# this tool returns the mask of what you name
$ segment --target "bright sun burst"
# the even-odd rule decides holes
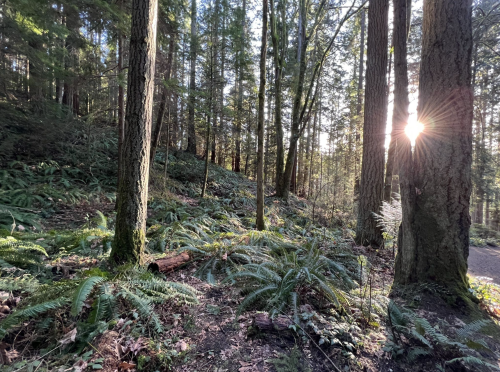
[[[409,138],[413,144],[415,143],[416,139],[420,133],[424,130],[424,125],[421,123],[417,121],[411,121],[413,122],[409,122],[405,128],[405,133]]]

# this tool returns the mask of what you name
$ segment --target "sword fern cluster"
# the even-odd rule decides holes
[[[22,301],[15,311],[0,322],[0,339],[4,338],[12,328],[30,318],[34,318],[51,311],[59,310],[70,315],[80,323],[97,326],[114,320],[134,308],[141,321],[145,324],[155,333],[163,332],[163,325],[154,307],[173,300],[179,303],[194,304],[198,302],[197,297],[198,292],[193,288],[185,284],[164,281],[144,269],[135,267],[122,270],[118,275],[111,278],[111,274],[97,269],[90,270],[91,276],[61,281],[43,285],[38,285],[35,292]],[[0,281],[0,290],[7,289],[8,282]]]

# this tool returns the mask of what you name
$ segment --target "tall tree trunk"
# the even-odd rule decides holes
[[[469,249],[469,200],[471,192],[472,132],[473,97],[471,86],[472,18],[472,0],[425,0],[423,11],[422,51],[419,84],[418,120],[424,125],[424,130],[416,140],[413,168],[404,170],[414,177],[413,183],[402,184],[403,202],[403,223],[400,232],[395,270],[395,284],[402,285],[418,282],[434,282],[444,286],[451,292],[463,298],[468,297],[467,260]],[[401,0],[399,6],[404,7],[405,0]]]
[[[366,29],[365,21],[366,17],[365,14],[365,9],[363,8],[360,13],[360,21],[361,25],[360,36],[360,49],[359,66],[358,79],[357,96],[356,115],[358,119],[358,124],[356,129],[360,129],[362,125],[363,120],[361,113],[362,113],[363,93],[364,71],[364,64],[365,42],[365,27]],[[360,181],[358,172],[360,159],[359,155],[360,139],[360,134],[356,130],[355,143],[355,177],[354,194],[356,199],[359,192],[359,183]]]
[[[220,133],[224,133],[224,91],[226,83],[224,74],[225,70],[225,58],[226,36],[225,28],[226,18],[224,5],[223,1],[222,8],[222,28],[221,32],[222,34],[221,51],[221,55],[220,92],[219,98],[220,100],[219,105],[220,109],[219,116],[220,114],[219,123]],[[224,147],[221,142],[219,148],[218,161],[218,165],[225,166],[225,161],[224,148],[227,142],[227,137],[224,140]]]
[[[216,69],[214,65],[215,71],[215,76],[216,84],[213,88],[214,92],[213,97],[214,95],[213,103],[214,101],[213,122],[213,134],[212,141],[211,158],[211,162],[215,164],[216,161],[217,149],[218,125],[217,127],[217,110],[222,110],[223,106],[217,107],[217,103],[218,101],[216,97],[217,93],[217,89],[221,84],[219,77],[217,67]],[[220,0],[215,0],[214,13],[215,20],[214,29],[213,45],[214,53],[214,64],[218,64],[219,40],[219,20],[220,14],[219,10],[220,4]]]
[[[393,181],[393,177],[398,177],[397,166],[397,142],[399,137],[404,134],[404,126],[408,119],[406,115],[408,111],[408,105],[405,107],[399,106],[404,102],[397,102],[400,104],[396,104],[396,101],[402,98],[401,94],[404,94],[402,89],[407,93],[407,87],[399,87],[400,91],[396,92],[396,85],[394,91],[394,101],[392,121],[392,125],[391,138],[389,146],[387,159],[384,189],[384,201],[389,202],[394,193],[398,191],[392,187],[395,182]],[[393,17],[394,26],[393,27],[393,47],[395,50],[395,43],[397,38],[400,43],[402,38],[396,34],[396,29],[399,32],[408,32],[409,29],[407,25],[410,20],[405,18],[412,13],[407,11],[404,17]],[[398,73],[397,68],[401,73],[401,66],[396,66],[397,62],[394,55],[394,74]],[[411,7],[411,3],[407,0],[407,7]],[[405,57],[404,61],[398,61],[401,63],[407,64]],[[405,66],[405,74],[407,74],[407,69]],[[406,38],[409,36],[406,33]],[[389,80],[390,78],[390,71],[389,73]],[[399,80],[401,83],[401,78]]]
[[[124,95],[124,91],[123,82],[119,78],[118,97],[118,179],[122,178],[121,177],[123,165],[123,148],[125,128],[125,114]],[[118,63],[117,63],[118,73],[119,77],[123,72],[124,50],[124,39],[122,30],[118,28]],[[123,0],[120,3],[120,11],[123,7]]]
[[[125,134],[125,140],[123,152],[124,169],[118,185],[119,203],[117,213],[115,235],[110,260],[116,263],[130,262],[135,263],[142,263],[145,239],[149,170],[149,156],[151,133],[154,80],[156,45],[157,0],[132,0],[132,23],[130,43],[130,58],[128,76],[128,83]]]
[[[167,104],[170,99],[171,92],[169,92],[163,82],[161,82],[161,88],[162,92],[160,104],[158,109],[157,122],[153,132],[150,155],[150,165],[153,166],[158,146],[159,146],[163,122],[163,118],[166,110]],[[169,81],[171,77],[172,66],[173,62],[173,57],[175,46],[174,39],[175,41],[175,35],[171,33],[169,41],[169,50],[167,58],[167,63],[166,70],[164,76],[165,83]],[[171,125],[168,122],[167,125]]]
[[[173,89],[172,96],[171,108],[172,118],[172,127],[170,130],[170,144],[176,149],[178,144],[179,122],[179,114],[178,107],[179,97],[177,89]],[[176,47],[174,50],[172,73],[173,78],[177,80],[178,76],[178,50]]]
[[[237,66],[239,71],[238,76],[238,90],[236,128],[234,171],[239,173],[241,170],[241,137],[243,117],[243,86],[244,76],[243,72],[244,66],[243,66],[245,46],[246,14],[246,0],[243,0],[242,4],[241,23],[240,49],[237,55]]]
[[[197,29],[196,25],[197,19],[197,9],[196,0],[192,0],[191,7],[191,34],[190,57],[190,72],[189,95],[188,122],[188,142],[186,151],[192,154],[196,154],[197,150],[196,139],[195,118],[196,88],[196,67],[197,47],[198,43],[197,36]]]
[[[388,14],[389,4],[388,0],[371,0],[368,16],[367,67],[366,76],[362,163],[358,214],[355,240],[358,244],[378,246],[382,244],[382,231],[371,213],[378,212],[382,203],[384,178],[385,148],[385,131],[387,115],[387,55],[388,33]]]
[[[277,23],[274,5],[274,0],[271,0],[270,11],[271,9],[271,38],[273,46],[273,54],[275,71],[274,76],[275,102],[275,109],[274,107],[275,117],[276,143],[277,148],[276,153],[276,176],[275,187],[278,193],[283,188],[284,158],[284,147],[283,140],[284,138],[282,122],[282,101],[281,86],[284,57],[280,48],[279,41],[280,39],[277,32]],[[282,18],[282,27],[286,27],[284,23]]]
[[[257,229],[261,231],[265,229],[264,216],[264,204],[265,200],[264,185],[264,121],[265,99],[266,71],[267,32],[268,26],[268,0],[263,0],[262,31],[260,65],[260,80],[258,98],[259,107],[258,105],[257,141],[258,145],[257,156],[257,210],[256,225]]]
[[[286,161],[282,185],[281,189],[277,190],[277,195],[288,201],[288,199],[292,181],[292,175],[296,166],[297,144],[300,137],[300,119],[304,87],[304,83],[306,70],[306,65],[305,54],[308,44],[305,35],[306,12],[307,14],[306,0],[300,0],[299,10],[301,23],[299,23],[299,34],[302,38],[298,44],[300,49],[296,55],[300,58],[298,61],[298,77],[294,94],[292,113],[292,121],[289,145],[289,149]]]

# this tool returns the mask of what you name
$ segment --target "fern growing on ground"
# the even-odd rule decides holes
[[[397,306],[392,300],[388,306],[387,316],[390,329],[389,340],[383,348],[395,358],[405,355],[411,363],[420,357],[430,355],[437,356],[446,361],[436,366],[437,369],[444,372],[447,365],[458,363],[473,365],[477,368],[484,367],[499,370],[498,366],[490,364],[480,358],[471,354],[476,351],[480,351],[493,354],[484,340],[478,339],[475,334],[488,325],[491,321],[478,320],[465,325],[456,331],[456,337],[452,339],[441,332],[438,328],[434,327],[425,319],[417,316],[413,311]]]
[[[123,269],[114,279],[108,279],[106,273],[95,270],[96,275],[81,279],[63,280],[37,287],[36,293],[28,297],[8,316],[0,322],[0,340],[6,336],[11,328],[30,318],[37,317],[50,311],[67,308],[72,317],[86,319],[86,323],[95,324],[102,322],[108,322],[116,318],[118,314],[133,308],[136,310],[143,322],[152,326],[155,333],[160,333],[164,330],[162,324],[154,308],[155,304],[162,304],[168,301],[175,300],[182,303],[191,304],[197,303],[197,290],[185,284],[164,281],[142,268],[132,268]],[[84,305],[90,301],[92,305],[89,313],[84,311]],[[121,304],[125,305],[124,309]]]
[[[291,308],[297,321],[299,312],[299,302],[307,296],[314,294],[328,300],[340,308],[348,304],[345,294],[333,279],[329,260],[320,254],[316,248],[312,247],[298,252],[289,252],[283,251],[282,255],[259,264],[247,264],[243,266],[242,270],[227,277],[226,282],[235,281],[247,295],[239,307],[240,313],[251,306],[256,304],[259,309],[267,310],[272,314],[284,312]]]
[[[44,248],[30,241],[20,241],[10,236],[4,238],[0,238],[0,267],[9,267],[16,266],[24,269],[32,265],[39,265],[42,261],[42,256],[48,256]]]

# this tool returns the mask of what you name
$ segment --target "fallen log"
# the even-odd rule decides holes
[[[155,272],[168,273],[174,271],[178,267],[192,260],[187,252],[183,252],[175,256],[160,259],[156,261],[149,264],[148,270]]]
[[[275,330],[279,331],[288,330],[289,326],[293,324],[293,321],[289,318],[285,316],[279,315],[273,319],[269,317],[268,313],[257,313],[254,318],[254,325],[261,330],[267,331],[271,331]]]

